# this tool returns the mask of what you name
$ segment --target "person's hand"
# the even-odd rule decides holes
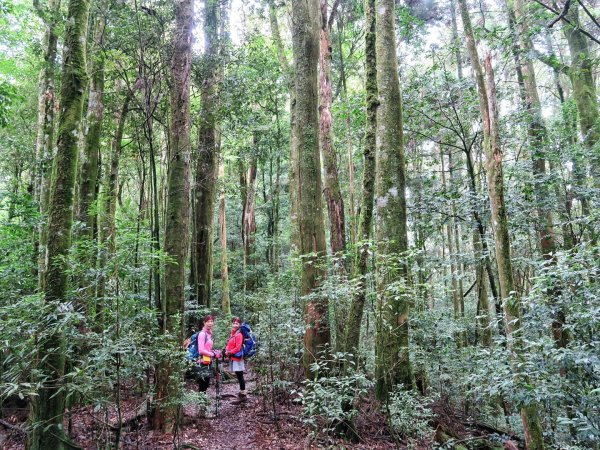
[[[221,358],[221,352],[220,350],[216,350],[215,349],[214,354],[217,359]]]
[[[230,356],[230,352],[227,350],[226,349],[224,353],[226,357],[229,357]]]

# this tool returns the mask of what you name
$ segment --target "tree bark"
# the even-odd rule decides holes
[[[36,176],[36,187],[35,198],[39,205],[40,216],[44,219],[48,211],[50,192],[51,169],[53,157],[55,112],[59,106],[55,94],[55,76],[58,38],[56,30],[58,16],[60,9],[60,0],[49,0],[47,10],[41,10],[42,15],[49,14],[48,18],[44,20],[45,29],[43,41],[44,45],[44,61],[39,78],[39,91],[37,137],[36,142],[36,158],[38,165]],[[43,275],[46,270],[47,236],[47,227],[41,224],[38,233],[37,253],[38,257],[38,288],[43,292]],[[34,2],[34,5],[40,5]]]
[[[269,12],[269,19],[272,37],[275,45],[279,62],[284,76],[284,80],[289,87],[290,95],[290,118],[292,124],[294,123],[295,99],[295,84],[293,72],[294,66],[288,61],[279,29],[276,9],[274,0],[268,0]],[[291,253],[296,254],[300,249],[300,238],[298,234],[299,227],[298,222],[298,201],[297,196],[298,190],[298,175],[297,171],[298,163],[298,155],[295,153],[296,149],[291,142],[294,136],[290,136],[289,183],[290,218],[291,224]]]
[[[164,286],[165,292],[163,306],[159,316],[161,320],[161,333],[174,336],[173,349],[180,342],[183,328],[180,322],[184,318],[185,264],[188,245],[189,210],[190,118],[190,82],[192,35],[194,20],[192,0],[180,0],[175,5],[175,21],[174,48],[171,66],[171,104],[170,147],[168,172],[164,251],[171,259],[164,263]],[[157,370],[156,408],[153,420],[153,427],[170,433],[177,425],[176,407],[171,400],[177,396],[178,384],[171,379],[172,368],[169,357],[159,363]]]
[[[311,378],[319,375],[311,372],[310,366],[326,348],[330,341],[330,333],[327,315],[327,298],[316,293],[326,276],[326,271],[322,264],[326,253],[326,246],[323,216],[321,171],[319,145],[318,96],[318,75],[317,66],[319,54],[319,0],[292,0],[292,34],[294,61],[294,100],[292,120],[292,138],[291,153],[296,156],[293,160],[296,166],[297,182],[296,188],[298,233],[302,263],[301,296],[314,295],[305,302],[306,329],[304,339],[304,365],[306,377]]]
[[[220,189],[219,206],[219,222],[220,230],[221,252],[221,272],[222,290],[221,309],[224,315],[231,315],[228,268],[227,243],[226,203],[225,174],[225,167],[224,162],[221,162],[219,169],[219,178],[222,184]]]
[[[255,244],[256,222],[255,212],[256,194],[257,160],[254,155],[251,159],[246,178],[246,191],[244,213],[243,217],[244,255],[245,279],[245,287],[247,291],[253,291],[256,287],[256,273],[255,266],[256,262],[255,253]],[[255,133],[254,145],[257,147],[258,143]]]
[[[328,11],[328,0],[320,0],[321,24],[319,34],[320,51],[319,56],[319,86],[320,102],[319,109],[320,141],[325,171],[324,193],[328,210],[330,230],[330,245],[333,258],[340,258],[345,250],[346,243],[345,228],[344,204],[340,188],[336,154],[333,144],[333,127],[331,110],[332,102],[331,61],[331,23],[337,10],[332,10],[330,18]],[[337,6],[338,2],[333,5]]]
[[[448,256],[450,260],[451,290],[453,309],[453,318],[457,322],[464,317],[464,305],[462,288],[459,290],[459,277],[460,279],[458,256],[459,252],[458,247],[458,241],[455,242],[454,227],[454,217],[450,216],[446,223],[446,230],[448,250]],[[444,155],[440,148],[441,174],[443,190],[447,190],[446,171],[444,165]],[[467,336],[465,330],[457,335],[458,347],[464,347],[467,343]],[[451,170],[449,165],[449,172]]]
[[[490,54],[485,59],[486,76],[484,74],[479,57],[468,11],[466,0],[459,0],[466,41],[477,86],[480,110],[483,125],[489,199],[490,199],[499,281],[504,310],[506,331],[512,351],[513,365],[517,362],[522,351],[521,320],[521,301],[515,294],[510,251],[510,242],[504,192],[502,162],[502,154],[493,69]],[[538,406],[534,401],[520,407],[527,448],[536,450],[545,448],[538,410]],[[527,377],[523,375],[515,375],[519,382],[527,383]]]
[[[408,248],[406,204],[406,173],[403,140],[402,102],[399,84],[394,20],[395,0],[377,0],[375,4],[376,22],[377,79],[379,98],[379,105],[377,109],[376,170],[376,211],[377,265],[376,269],[377,287],[377,314],[378,318],[376,348],[376,395],[381,400],[385,400],[394,387],[399,384],[412,389],[412,373],[409,355],[409,329],[408,325],[409,305],[408,287],[409,283],[408,264],[398,261],[403,258]],[[392,284],[397,284],[399,290],[393,293],[387,288]]]
[[[48,227],[47,262],[46,271],[42,274],[46,306],[55,314],[54,324],[49,323],[48,333],[40,343],[37,358],[37,370],[41,375],[37,395],[32,398],[31,422],[34,428],[29,437],[28,448],[33,450],[64,449],[66,440],[63,428],[63,418],[66,394],[63,384],[65,361],[65,337],[58,324],[68,310],[67,293],[68,254],[71,243],[71,233],[78,152],[78,132],[83,106],[83,94],[87,85],[85,50],[88,18],[90,5],[89,0],[70,0],[66,24],[62,71],[57,152],[54,158],[48,214]]]
[[[76,214],[77,220],[83,224],[82,236],[89,240],[93,239],[96,235],[97,215],[93,208],[96,201],[100,154],[100,140],[102,132],[102,124],[104,112],[104,54],[102,49],[105,31],[105,23],[106,5],[104,1],[96,16],[95,28],[92,48],[90,52],[93,60],[91,66],[92,73],[88,99],[88,105],[86,121],[84,132],[85,140],[80,172],[79,196]],[[86,263],[91,263],[94,257],[90,256]]]
[[[357,354],[360,342],[361,326],[366,298],[366,276],[368,272],[368,263],[370,252],[370,247],[368,241],[372,232],[373,207],[375,184],[375,168],[378,96],[377,81],[375,20],[375,0],[365,0],[365,21],[366,25],[365,44],[365,68],[366,116],[365,137],[363,154],[364,164],[363,170],[361,210],[358,237],[359,246],[357,250],[355,266],[356,276],[360,277],[352,302],[348,318],[345,351]]]
[[[577,106],[580,130],[583,137],[583,143],[589,152],[588,157],[592,177],[596,187],[600,187],[600,153],[596,147],[600,137],[600,121],[598,103],[595,83],[593,75],[594,66],[587,39],[580,31],[579,6],[576,1],[571,3],[569,10],[566,17],[571,23],[563,25],[564,33],[568,43],[571,57],[571,63],[569,74],[573,88],[573,96]]]
[[[218,65],[219,53],[219,45],[218,38],[219,22],[218,18],[219,4],[218,0],[209,0],[205,3],[204,17],[205,53],[203,57],[201,84],[201,113],[198,125],[198,153],[196,157],[195,194],[195,224],[196,230],[194,246],[195,250],[196,280],[196,298],[199,305],[210,307],[211,303],[212,279],[213,262],[212,258],[213,242],[213,221],[216,192],[216,182],[218,167],[218,152],[217,129],[217,100],[216,93],[219,71]]]
[[[538,219],[536,229],[538,236],[539,247],[546,266],[556,266],[556,253],[558,246],[555,238],[554,223],[552,211],[548,202],[550,195],[545,178],[547,177],[546,168],[547,160],[545,152],[549,145],[547,130],[543,121],[542,114],[533,62],[530,58],[525,58],[522,62],[522,67],[524,78],[524,108],[528,115],[528,135],[532,151],[532,157],[534,181],[534,189]],[[525,16],[523,0],[515,0],[515,10],[521,46],[524,55],[530,55],[533,49],[533,44],[530,37],[530,31]],[[553,333],[557,346],[564,348],[568,341],[568,334],[564,329],[565,312],[559,309],[555,314],[552,326]],[[554,279],[553,284],[548,291],[553,304],[560,295],[560,290]]]

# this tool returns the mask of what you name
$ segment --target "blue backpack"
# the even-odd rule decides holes
[[[239,358],[243,357],[248,358],[252,357],[256,352],[256,341],[249,324],[245,322],[240,325],[240,330],[243,336],[242,349],[237,353],[232,356]]]
[[[191,336],[190,341],[187,348],[188,352],[186,359],[190,360],[191,361],[197,361],[200,356],[198,349],[198,336],[200,332],[196,332]]]

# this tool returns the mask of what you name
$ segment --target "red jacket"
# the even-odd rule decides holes
[[[236,331],[232,330],[229,340],[226,347],[226,351],[230,356],[232,361],[240,361],[244,358],[240,357],[239,358],[232,356],[241,351],[243,344],[243,335],[239,329]]]

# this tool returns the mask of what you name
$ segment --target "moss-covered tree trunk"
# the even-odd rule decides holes
[[[489,135],[486,149],[486,161],[488,186],[494,230],[494,237],[499,280],[505,316],[505,324],[508,337],[512,340],[511,345],[515,364],[519,360],[523,351],[521,312],[522,305],[520,300],[515,292],[510,253],[510,244],[507,215],[504,195],[501,142],[495,91],[495,83],[490,54],[485,58],[486,82],[486,90],[489,112],[488,117],[484,119],[484,128],[489,127]],[[521,405],[521,414],[527,449],[544,449],[544,441],[539,414],[539,408],[537,402],[531,401],[527,404]],[[518,383],[529,384],[527,376],[517,376]]]
[[[34,2],[40,13],[44,18],[44,24],[45,28],[43,41],[44,49],[44,61],[39,77],[38,119],[36,145],[36,160],[38,165],[36,173],[35,198],[39,205],[40,216],[44,219],[47,213],[50,193],[51,169],[52,165],[54,142],[55,110],[58,105],[55,93],[55,80],[57,49],[58,38],[56,29],[61,0],[50,0],[45,10],[38,3]],[[47,227],[42,223],[38,231],[37,253],[38,261],[38,288],[42,290],[43,275],[46,269],[47,237]]]
[[[490,199],[499,282],[504,311],[506,332],[512,352],[512,364],[516,365],[521,357],[522,345],[521,301],[515,294],[510,251],[510,243],[506,207],[504,197],[504,186],[502,162],[502,153],[494,77],[490,54],[485,59],[485,76],[479,57],[468,11],[466,0],[459,0],[466,41],[478,91],[480,111],[483,123],[484,139],[489,199]],[[527,404],[520,405],[521,415],[527,448],[536,450],[544,448],[544,443],[537,403],[533,401]],[[515,375],[517,384],[525,384],[529,382],[526,375],[519,374]]]
[[[329,217],[330,233],[330,246],[333,257],[338,259],[345,250],[346,243],[345,228],[344,203],[340,187],[336,153],[333,144],[333,123],[331,110],[332,102],[332,90],[331,67],[332,59],[331,26],[336,12],[335,8],[328,14],[328,0],[320,0],[321,24],[319,34],[320,51],[319,56],[319,87],[320,103],[319,108],[320,142],[325,172],[324,192]],[[334,8],[338,5],[339,1],[334,3]]]
[[[530,35],[530,31],[525,14],[525,6],[523,0],[515,0],[515,15],[519,32],[520,44],[524,57],[521,62],[524,80],[523,86],[524,108],[528,116],[528,135],[532,153],[531,154],[534,179],[534,190],[538,220],[536,226],[539,245],[543,258],[547,266],[556,266],[556,252],[558,247],[555,236],[552,206],[549,201],[550,192],[548,188],[546,167],[548,159],[546,153],[549,143],[547,130],[542,117],[541,103],[539,98],[536,77],[532,60],[527,56],[533,53],[533,45]],[[568,341],[568,334],[564,329],[565,313],[560,308],[556,308],[552,329],[556,344],[560,347],[565,347]],[[548,291],[554,302],[560,294],[560,290],[554,279],[553,284]]]
[[[296,191],[298,232],[302,265],[301,293],[304,297],[313,294],[306,302],[305,314],[306,328],[304,339],[304,367],[307,378],[315,375],[310,371],[310,366],[330,342],[330,331],[327,316],[327,299],[315,293],[327,275],[323,266],[326,248],[323,214],[322,187],[319,145],[318,96],[318,79],[317,66],[319,54],[319,0],[292,0],[292,34],[294,61],[294,113],[292,117],[292,153],[296,155],[295,159],[297,179]]]
[[[222,286],[221,309],[224,315],[230,315],[231,311],[229,285],[228,259],[227,242],[226,200],[225,177],[225,165],[222,161],[219,166],[219,179],[221,184],[220,188],[219,205],[219,220],[221,249],[221,278]]]
[[[195,180],[194,193],[195,227],[194,246],[196,275],[195,280],[196,284],[195,289],[198,304],[209,307],[211,303],[212,277],[213,261],[212,257],[213,243],[213,219],[216,196],[216,181],[218,174],[218,151],[216,111],[217,107],[217,99],[216,94],[219,71],[218,67],[219,45],[218,39],[219,21],[219,2],[215,0],[206,0],[204,7],[204,29],[205,51],[203,56],[199,82],[201,86],[201,111],[198,120],[198,149],[195,158]]]
[[[339,76],[342,91],[342,101],[344,105],[345,113],[345,141],[347,149],[348,175],[348,229],[349,241],[351,245],[355,245],[358,225],[358,220],[355,201],[356,194],[354,184],[355,174],[355,170],[353,158],[354,151],[353,146],[353,137],[351,131],[352,116],[348,94],[346,64],[344,58],[344,23],[343,16],[341,14],[337,19],[338,35]]]
[[[96,201],[100,154],[100,142],[102,131],[102,125],[104,113],[104,68],[105,64],[103,44],[105,32],[106,3],[102,2],[95,19],[95,27],[93,41],[90,51],[91,65],[91,80],[88,98],[87,114],[84,132],[85,137],[80,172],[78,204],[76,210],[76,218],[84,225],[81,236],[89,240],[96,236],[97,216],[96,209],[93,207]],[[94,258],[90,253],[85,263],[92,264]]]
[[[63,449],[65,445],[63,422],[66,392],[64,384],[65,352],[65,337],[59,324],[68,308],[67,289],[67,260],[71,239],[71,233],[78,152],[78,131],[81,120],[83,104],[83,94],[87,86],[85,47],[90,4],[88,0],[70,0],[67,15],[61,81],[59,123],[56,155],[54,159],[51,183],[51,191],[48,208],[47,255],[46,271],[42,274],[46,306],[51,310],[55,320],[48,323],[43,337],[39,343],[36,372],[40,376],[35,382],[40,384],[36,396],[32,397],[30,420],[33,427],[28,439],[28,448],[32,450]]]
[[[409,324],[408,265],[403,259],[408,248],[406,204],[406,173],[403,140],[402,107],[398,74],[395,28],[395,2],[391,0],[377,0],[375,4],[376,26],[377,81],[379,98],[377,114],[376,163],[376,227],[377,253],[376,266],[377,292],[376,395],[381,400],[385,400],[394,386],[401,385],[410,389],[412,385],[412,373],[409,355]]]
[[[178,348],[183,327],[178,321],[182,321],[184,310],[185,276],[185,263],[188,246],[189,208],[190,125],[190,82],[193,17],[193,4],[191,0],[180,0],[175,5],[175,20],[174,47],[171,65],[171,77],[170,108],[171,112],[169,165],[168,170],[164,251],[171,258],[164,263],[164,299],[159,316],[161,320],[161,333],[175,337],[172,343],[173,349]],[[177,426],[176,407],[173,401],[177,394],[178,383],[171,379],[172,365],[168,358],[159,363],[157,369],[156,408],[152,424],[155,429],[171,432]]]
[[[570,4],[566,17],[570,23],[563,26],[564,33],[568,43],[571,59],[569,74],[573,89],[573,96],[577,106],[580,129],[584,144],[589,152],[587,158],[596,187],[600,187],[600,151],[597,146],[600,136],[600,120],[598,102],[594,77],[594,65],[587,39],[580,31],[579,6],[577,2],[573,0]]]
[[[345,348],[347,352],[357,353],[360,342],[361,326],[366,298],[366,279],[370,249],[368,242],[372,232],[373,204],[375,185],[375,173],[378,93],[377,84],[375,17],[375,0],[365,0],[365,21],[366,25],[365,44],[365,81],[366,103],[366,120],[363,156],[364,163],[363,170],[361,209],[358,236],[358,241],[360,245],[357,250],[355,266],[355,275],[360,278],[351,306],[347,323],[347,331]]]

